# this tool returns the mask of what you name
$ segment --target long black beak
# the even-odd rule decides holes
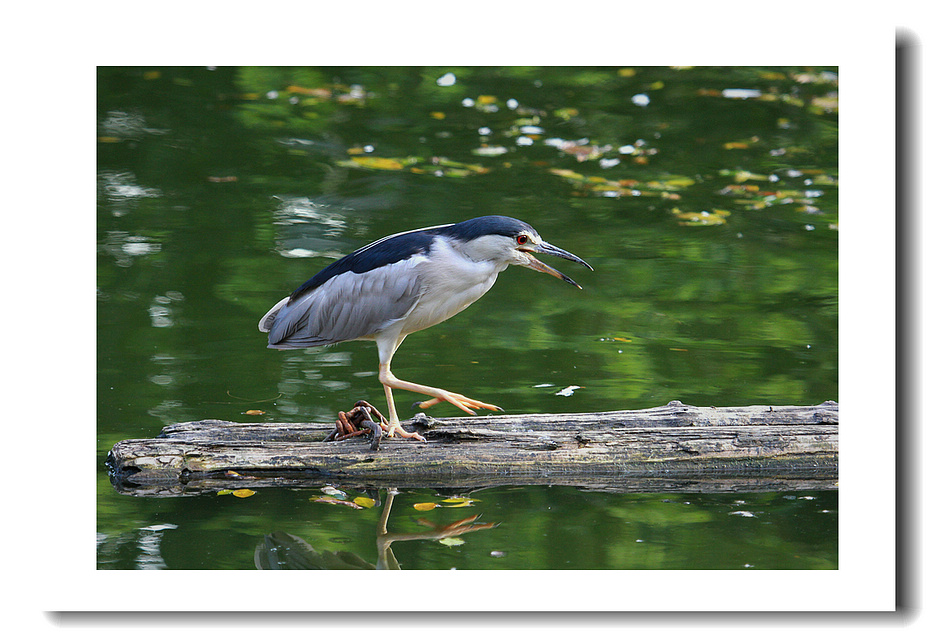
[[[527,254],[529,261],[525,266],[531,269],[552,275],[560,279],[581,289],[581,286],[569,277],[535,258],[530,252],[534,251],[538,253],[555,256],[568,260],[582,264],[592,271],[594,270],[588,263],[574,254],[543,241],[522,250]]]

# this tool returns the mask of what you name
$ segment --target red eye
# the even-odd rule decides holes
[[[518,245],[522,245],[526,244],[528,240],[528,236],[521,234],[517,236],[516,241]]]

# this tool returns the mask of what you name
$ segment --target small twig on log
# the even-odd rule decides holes
[[[323,440],[324,442],[339,441],[364,434],[368,431],[372,432],[371,451],[377,451],[384,431],[389,429],[389,422],[376,407],[363,400],[359,400],[349,412],[339,411],[335,429]],[[372,418],[375,414],[379,419],[379,424]],[[367,430],[359,428],[362,424]]]

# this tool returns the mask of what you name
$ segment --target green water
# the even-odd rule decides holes
[[[812,404],[837,399],[837,79],[833,69],[804,68],[417,68],[241,69],[101,68],[98,92],[98,567],[253,568],[256,548],[270,533],[289,533],[321,551],[348,551],[376,564],[376,527],[384,506],[359,509],[312,502],[321,491],[264,489],[246,500],[228,496],[152,499],[117,494],[102,463],[117,440],[154,436],[168,423],[209,418],[243,421],[329,421],[360,398],[382,405],[375,346],[361,341],[310,351],[270,351],[255,324],[269,307],[338,256],[393,232],[491,214],[507,214],[530,222],[545,239],[588,260],[594,272],[564,261],[549,261],[582,285],[582,290],[527,270],[510,267],[485,297],[446,323],[408,337],[393,362],[397,377],[451,389],[502,406],[507,413],[600,411],[658,406],[675,399],[695,405]],[[477,514],[495,527],[461,535],[457,545],[425,539],[393,543],[392,551],[402,568],[837,568],[837,491],[699,493],[605,492],[519,486],[476,491],[471,507],[418,512],[413,506],[454,494],[404,490],[395,499],[388,527],[395,532],[423,531]],[[461,414],[440,404],[433,416]],[[386,493],[347,493],[385,501]],[[401,418],[412,396],[400,394]]]

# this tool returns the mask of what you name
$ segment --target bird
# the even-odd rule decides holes
[[[396,233],[373,242],[330,264],[273,306],[258,323],[259,330],[268,334],[268,348],[282,350],[318,347],[353,340],[375,341],[379,359],[379,381],[384,386],[389,418],[386,433],[389,438],[394,436],[425,441],[421,434],[404,430],[396,412],[393,390],[406,390],[431,397],[414,405],[424,409],[445,401],[474,416],[476,409],[503,410],[497,406],[454,392],[398,379],[389,368],[394,355],[407,335],[439,324],[467,308],[491,289],[501,271],[514,264],[553,276],[582,289],[574,280],[536,258],[534,254],[556,256],[594,269],[580,257],[544,241],[532,226],[518,219],[499,215],[488,215],[457,222]]]

